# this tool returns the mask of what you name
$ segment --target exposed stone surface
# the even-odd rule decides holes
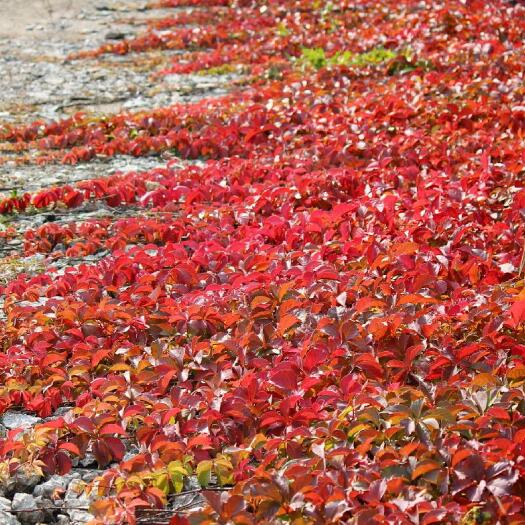
[[[11,411],[6,411],[2,417],[2,423],[6,428],[11,429],[19,428],[26,429],[33,427],[36,424],[42,421],[42,419],[26,413]]]
[[[13,498],[12,505],[12,511],[17,511],[18,521],[24,525],[34,525],[40,522],[44,522],[46,518],[46,512],[40,508],[44,506],[44,500],[41,498],[36,498],[30,494],[22,493],[16,493]]]
[[[80,479],[81,475],[77,472],[72,472],[64,476],[54,475],[49,479],[43,483],[36,486],[33,492],[33,496],[47,498],[52,499],[53,494],[55,494],[57,490],[66,490],[70,483],[75,479]]]
[[[14,493],[26,493],[30,494],[33,490],[36,485],[40,482],[41,476],[31,471],[27,471],[19,469],[14,476],[10,478],[8,482],[5,486],[5,490],[4,493],[10,495]]]
[[[49,188],[55,185],[69,184],[83,180],[106,177],[118,172],[143,171],[166,164],[159,157],[147,157],[139,158],[123,155],[119,155],[112,158],[93,160],[88,163],[73,165],[58,165],[54,164],[41,166],[33,165],[25,165],[13,166],[7,163],[0,166],[0,196],[8,196],[13,191],[23,192],[27,191],[34,192],[44,188]]]
[[[94,518],[90,513],[84,510],[80,510],[75,507],[89,507],[90,499],[84,492],[86,484],[80,480],[73,480],[70,484],[66,492],[64,500],[64,508],[63,512],[71,519],[72,523],[79,524],[86,523]],[[68,507],[72,507],[69,510]]]
[[[2,497],[0,497],[0,511],[5,511],[9,512],[11,509],[11,502],[8,498]]]
[[[58,514],[55,519],[55,524],[58,525],[69,525],[72,523],[70,517],[65,514]]]
[[[21,522],[13,515],[3,510],[0,510],[0,523],[3,525],[21,525]]]

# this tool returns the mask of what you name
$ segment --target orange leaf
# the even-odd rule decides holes
[[[235,324],[240,318],[241,320],[241,315],[237,313],[226,313],[222,318],[222,320],[226,328],[228,328]]]
[[[474,453],[472,450],[466,449],[462,449],[455,453],[452,459],[451,466],[454,467],[459,463]]]
[[[378,318],[373,318],[370,322],[367,329],[373,335],[376,340],[379,340],[384,337],[388,329],[388,323],[382,319]]]
[[[279,308],[279,313],[282,317],[283,316],[290,310],[297,307],[301,306],[301,302],[295,299],[289,299],[282,302]]]
[[[357,313],[361,313],[371,308],[375,307],[379,308],[383,308],[387,305],[385,302],[375,298],[371,297],[363,297],[357,301],[356,305],[356,309]]]
[[[41,367],[45,367],[58,362],[64,361],[66,355],[65,353],[61,354],[52,353],[54,354],[49,354],[42,360]]]
[[[436,299],[418,294],[409,294],[402,297],[397,303],[398,307],[405,304],[433,304],[438,302]]]
[[[492,374],[486,373],[480,373],[473,378],[472,383],[472,384],[477,386],[484,387],[490,385],[492,386],[497,384],[497,380]]]
[[[400,453],[404,456],[409,456],[419,447],[421,443],[417,442],[412,442],[400,448]]]
[[[421,476],[433,471],[441,468],[441,466],[438,462],[430,460],[420,462],[412,474],[412,479],[414,480]]]
[[[514,368],[507,371],[507,377],[513,381],[517,381],[525,379],[525,366],[518,366]]]
[[[266,296],[260,295],[254,298],[251,303],[251,307],[252,309],[257,307],[261,305],[268,306],[272,305],[272,299]]]
[[[294,285],[294,281],[290,281],[290,282],[282,284],[278,289],[277,296],[278,300],[282,302],[283,299],[290,290]]]
[[[411,255],[417,252],[419,247],[418,243],[412,242],[405,242],[399,244],[393,245],[391,251],[392,255],[396,256],[405,255]]]
[[[300,319],[295,316],[296,315],[289,314],[282,317],[281,318],[279,322],[278,329],[279,333],[283,334],[289,329],[296,324],[300,322]]]

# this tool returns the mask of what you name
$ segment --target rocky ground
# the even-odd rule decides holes
[[[174,11],[165,9],[144,10],[145,2],[120,2],[113,0],[94,2],[86,0],[33,0],[26,2],[10,0],[2,3],[2,14],[0,21],[0,123],[26,123],[40,119],[57,120],[81,111],[96,115],[137,111],[166,106],[179,102],[189,102],[225,93],[234,79],[234,75],[173,75],[152,79],[152,72],[168,64],[176,51],[159,51],[126,56],[110,55],[94,60],[68,60],[68,56],[76,51],[97,48],[102,42],[131,37],[139,33],[148,19],[161,18]],[[145,158],[139,159],[122,157],[103,159],[88,165],[56,166],[15,165],[9,161],[0,166],[0,196],[16,191],[29,191],[57,184],[102,176],[117,170],[130,170],[149,169],[159,164],[159,158]]]
[[[95,48],[105,41],[120,39],[138,34],[146,19],[165,17],[169,11],[164,9],[146,10],[144,1],[40,0],[2,0],[0,21],[0,125],[10,123],[27,123],[41,119],[48,121],[67,117],[79,111],[100,115],[128,111],[133,112],[226,93],[233,79],[232,75],[203,76],[199,75],[167,76],[160,81],[151,77],[152,71],[169,63],[174,52],[155,52],[132,56],[110,56],[95,60],[69,60],[67,56],[79,50]],[[88,457],[77,463],[68,475],[48,478],[22,472],[0,487],[0,525],[71,524],[86,523],[92,517],[88,511],[90,497],[82,489],[100,473],[93,457]],[[112,174],[118,171],[140,171],[164,164],[166,160],[156,157],[138,158],[119,156],[109,159],[96,159],[87,164],[69,165],[18,165],[9,161],[0,165],[0,197]],[[120,214],[119,210],[96,204],[56,214],[51,219],[45,214],[22,214],[0,220],[0,231],[12,226],[19,231],[38,226],[49,220],[61,222]],[[0,255],[0,280],[5,283],[20,273],[35,273],[43,270],[43,256],[22,257],[22,242],[16,239],[3,246]],[[0,419],[0,436],[15,428],[29,429],[43,420],[26,413],[9,410]],[[173,502],[172,508],[188,508],[199,503],[201,497],[188,486],[188,491]],[[63,258],[54,265],[59,271],[65,267],[97,260],[106,254],[101,253],[78,260]],[[69,407],[63,407],[52,417],[68,417]]]

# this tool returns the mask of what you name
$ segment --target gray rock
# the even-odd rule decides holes
[[[63,476],[54,475],[49,479],[43,483],[38,485],[34,488],[33,495],[34,497],[52,498],[53,493],[58,489],[66,490],[70,483],[75,479],[80,479],[80,474],[73,472]]]
[[[13,411],[6,411],[2,417],[2,422],[5,427],[9,429],[21,428],[26,429],[30,428],[42,421],[42,419],[31,415]]]
[[[23,525],[34,525],[45,520],[46,516],[45,512],[39,508],[39,503],[41,503],[41,499],[34,498],[32,495],[24,493],[16,493],[13,498],[12,505],[12,511],[17,511],[18,521]]]
[[[20,521],[14,516],[5,511],[1,510],[0,511],[0,523],[3,525],[21,525]]]
[[[140,453],[140,449],[136,446],[132,444],[133,445],[129,445],[128,449],[123,458],[123,461],[127,461],[131,459]]]
[[[198,489],[202,488],[198,480],[197,476],[188,476],[188,477],[184,479],[184,489],[185,491],[189,491]]]
[[[79,460],[79,464],[83,467],[88,467],[92,465],[95,465],[97,462],[94,455],[88,452],[89,453],[86,453],[84,457]]]
[[[55,524],[58,525],[70,525],[71,523],[70,517],[64,514],[58,514],[55,519]]]
[[[90,499],[85,493],[85,483],[80,480],[73,480],[68,487],[65,496],[63,505],[63,512],[68,515],[72,523],[76,525],[86,523],[93,519],[93,517],[89,512],[76,508],[79,507],[89,507],[90,503]]]
[[[20,469],[0,487],[0,495],[5,495],[10,496],[15,493],[32,493],[33,489],[40,481],[41,477],[34,473],[25,471]]]
[[[70,406],[63,406],[65,407],[60,407],[56,409],[56,410],[50,418],[46,418],[46,420],[52,420],[57,418],[66,416],[70,411],[71,413],[72,407]]]
[[[94,469],[75,469],[75,471],[79,474],[81,478],[84,482],[88,483],[92,481],[97,477],[103,474],[104,470]]]
[[[9,512],[11,509],[11,501],[8,499],[4,497],[0,497],[0,511],[4,511]]]

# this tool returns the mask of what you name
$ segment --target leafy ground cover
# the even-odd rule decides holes
[[[164,0],[147,8],[172,8],[174,15],[150,20],[141,35],[73,54],[70,60],[89,61],[108,55],[137,54],[153,50],[178,50],[168,67],[152,69],[152,76],[238,73],[229,94],[165,108],[97,117],[80,113],[62,121],[4,125],[0,131],[3,160],[23,164],[77,163],[117,155],[168,155],[205,162],[182,167],[174,161],[143,173],[124,173],[13,195],[0,202],[6,220],[30,214],[62,213],[96,203],[127,212],[119,216],[45,223],[33,228],[5,227],[2,239],[20,241],[22,256],[40,256],[44,269],[19,274],[0,283],[5,319],[0,326],[0,406],[2,411],[20,409],[46,419],[30,428],[10,430],[0,442],[0,479],[5,483],[22,472],[40,476],[63,475],[89,454],[106,470],[88,485],[95,524],[146,523],[324,524],[328,523],[463,524],[524,524],[525,424],[525,294],[522,274],[525,149],[524,60],[525,7],[518,2],[373,0],[324,2],[297,0],[273,2]],[[96,261],[57,269],[56,260],[104,254]]]

